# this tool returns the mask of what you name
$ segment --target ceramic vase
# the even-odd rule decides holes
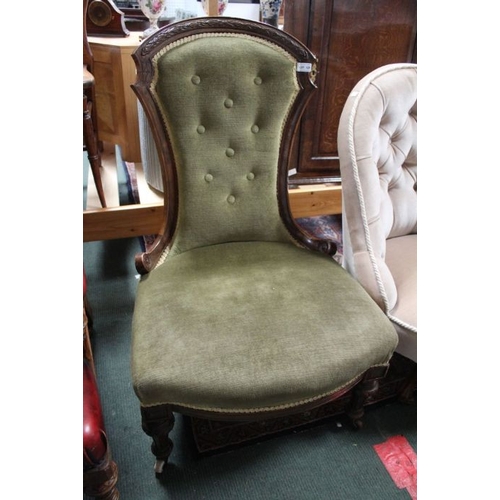
[[[218,16],[222,16],[225,11],[229,0],[218,0]],[[202,7],[206,15],[207,14],[208,16],[208,0],[202,0]]]
[[[144,15],[149,19],[150,23],[150,27],[144,31],[143,38],[146,38],[159,29],[158,20],[163,13],[166,6],[167,0],[138,0],[139,5]]]
[[[278,22],[279,14],[282,4],[283,0],[260,0],[260,8],[262,17],[262,21],[273,26],[278,27]]]

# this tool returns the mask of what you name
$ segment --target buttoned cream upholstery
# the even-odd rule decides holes
[[[339,124],[338,141],[343,197],[343,266],[359,281],[394,324],[399,334],[398,352],[417,362],[417,140],[417,64],[400,63],[383,66],[367,75],[354,87],[345,104]]]

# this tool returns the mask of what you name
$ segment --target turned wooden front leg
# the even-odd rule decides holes
[[[151,407],[141,407],[142,423],[142,427],[145,433],[153,439],[151,449],[156,458],[155,471],[157,474],[161,474],[173,448],[173,442],[168,436],[174,425],[175,419],[171,408],[167,405],[162,405]]]
[[[364,407],[370,398],[378,389],[379,385],[378,381],[386,375],[389,366],[383,366],[381,367],[373,367],[366,372],[361,382],[353,389],[351,403],[349,408],[347,414],[355,428],[359,429],[363,427],[362,419],[364,415]]]
[[[415,400],[414,399],[414,393],[416,389],[417,381],[417,365],[415,365],[405,381],[399,393],[399,401],[406,404],[413,404]]]

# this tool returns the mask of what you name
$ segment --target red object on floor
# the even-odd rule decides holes
[[[406,488],[412,499],[417,500],[417,455],[405,437],[401,435],[391,437],[383,443],[374,446],[375,450],[397,487],[400,489]]]
[[[83,459],[84,469],[88,469],[100,465],[106,456],[107,446],[107,442],[105,437],[104,424],[99,395],[94,373],[88,362],[84,359],[83,364]]]

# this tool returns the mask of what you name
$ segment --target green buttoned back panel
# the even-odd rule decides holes
[[[227,242],[246,241],[292,241],[280,217],[277,198],[277,170],[282,129],[299,90],[296,74],[296,61],[279,47],[246,35],[194,35],[170,45],[154,58],[155,73],[152,88],[170,138],[179,181],[179,218],[170,256],[196,248]]]
[[[159,143],[166,181],[178,183],[178,201],[174,189],[165,189],[174,199],[167,201],[165,244],[154,255],[154,266],[138,283],[132,328],[132,372],[134,389],[144,407],[165,404],[217,413],[245,414],[284,410],[332,397],[358,381],[369,368],[387,365],[398,339],[393,325],[360,285],[333,258],[310,249],[288,222],[287,206],[280,207],[278,197],[286,194],[285,175],[285,152],[280,153],[281,145],[290,146],[290,126],[304,103],[295,101],[312,90],[311,74],[297,76],[297,62],[315,61],[313,56],[287,35],[259,24],[219,19],[177,22],[147,39],[137,55],[140,83],[148,85],[162,117],[170,145]],[[144,87],[137,86],[155,126],[159,124]],[[292,56],[268,39],[279,40],[296,55]],[[156,138],[163,142],[164,134],[153,128]],[[299,93],[302,80],[307,86],[304,94]],[[177,216],[175,231],[169,226]],[[175,170],[168,167],[173,158]]]

